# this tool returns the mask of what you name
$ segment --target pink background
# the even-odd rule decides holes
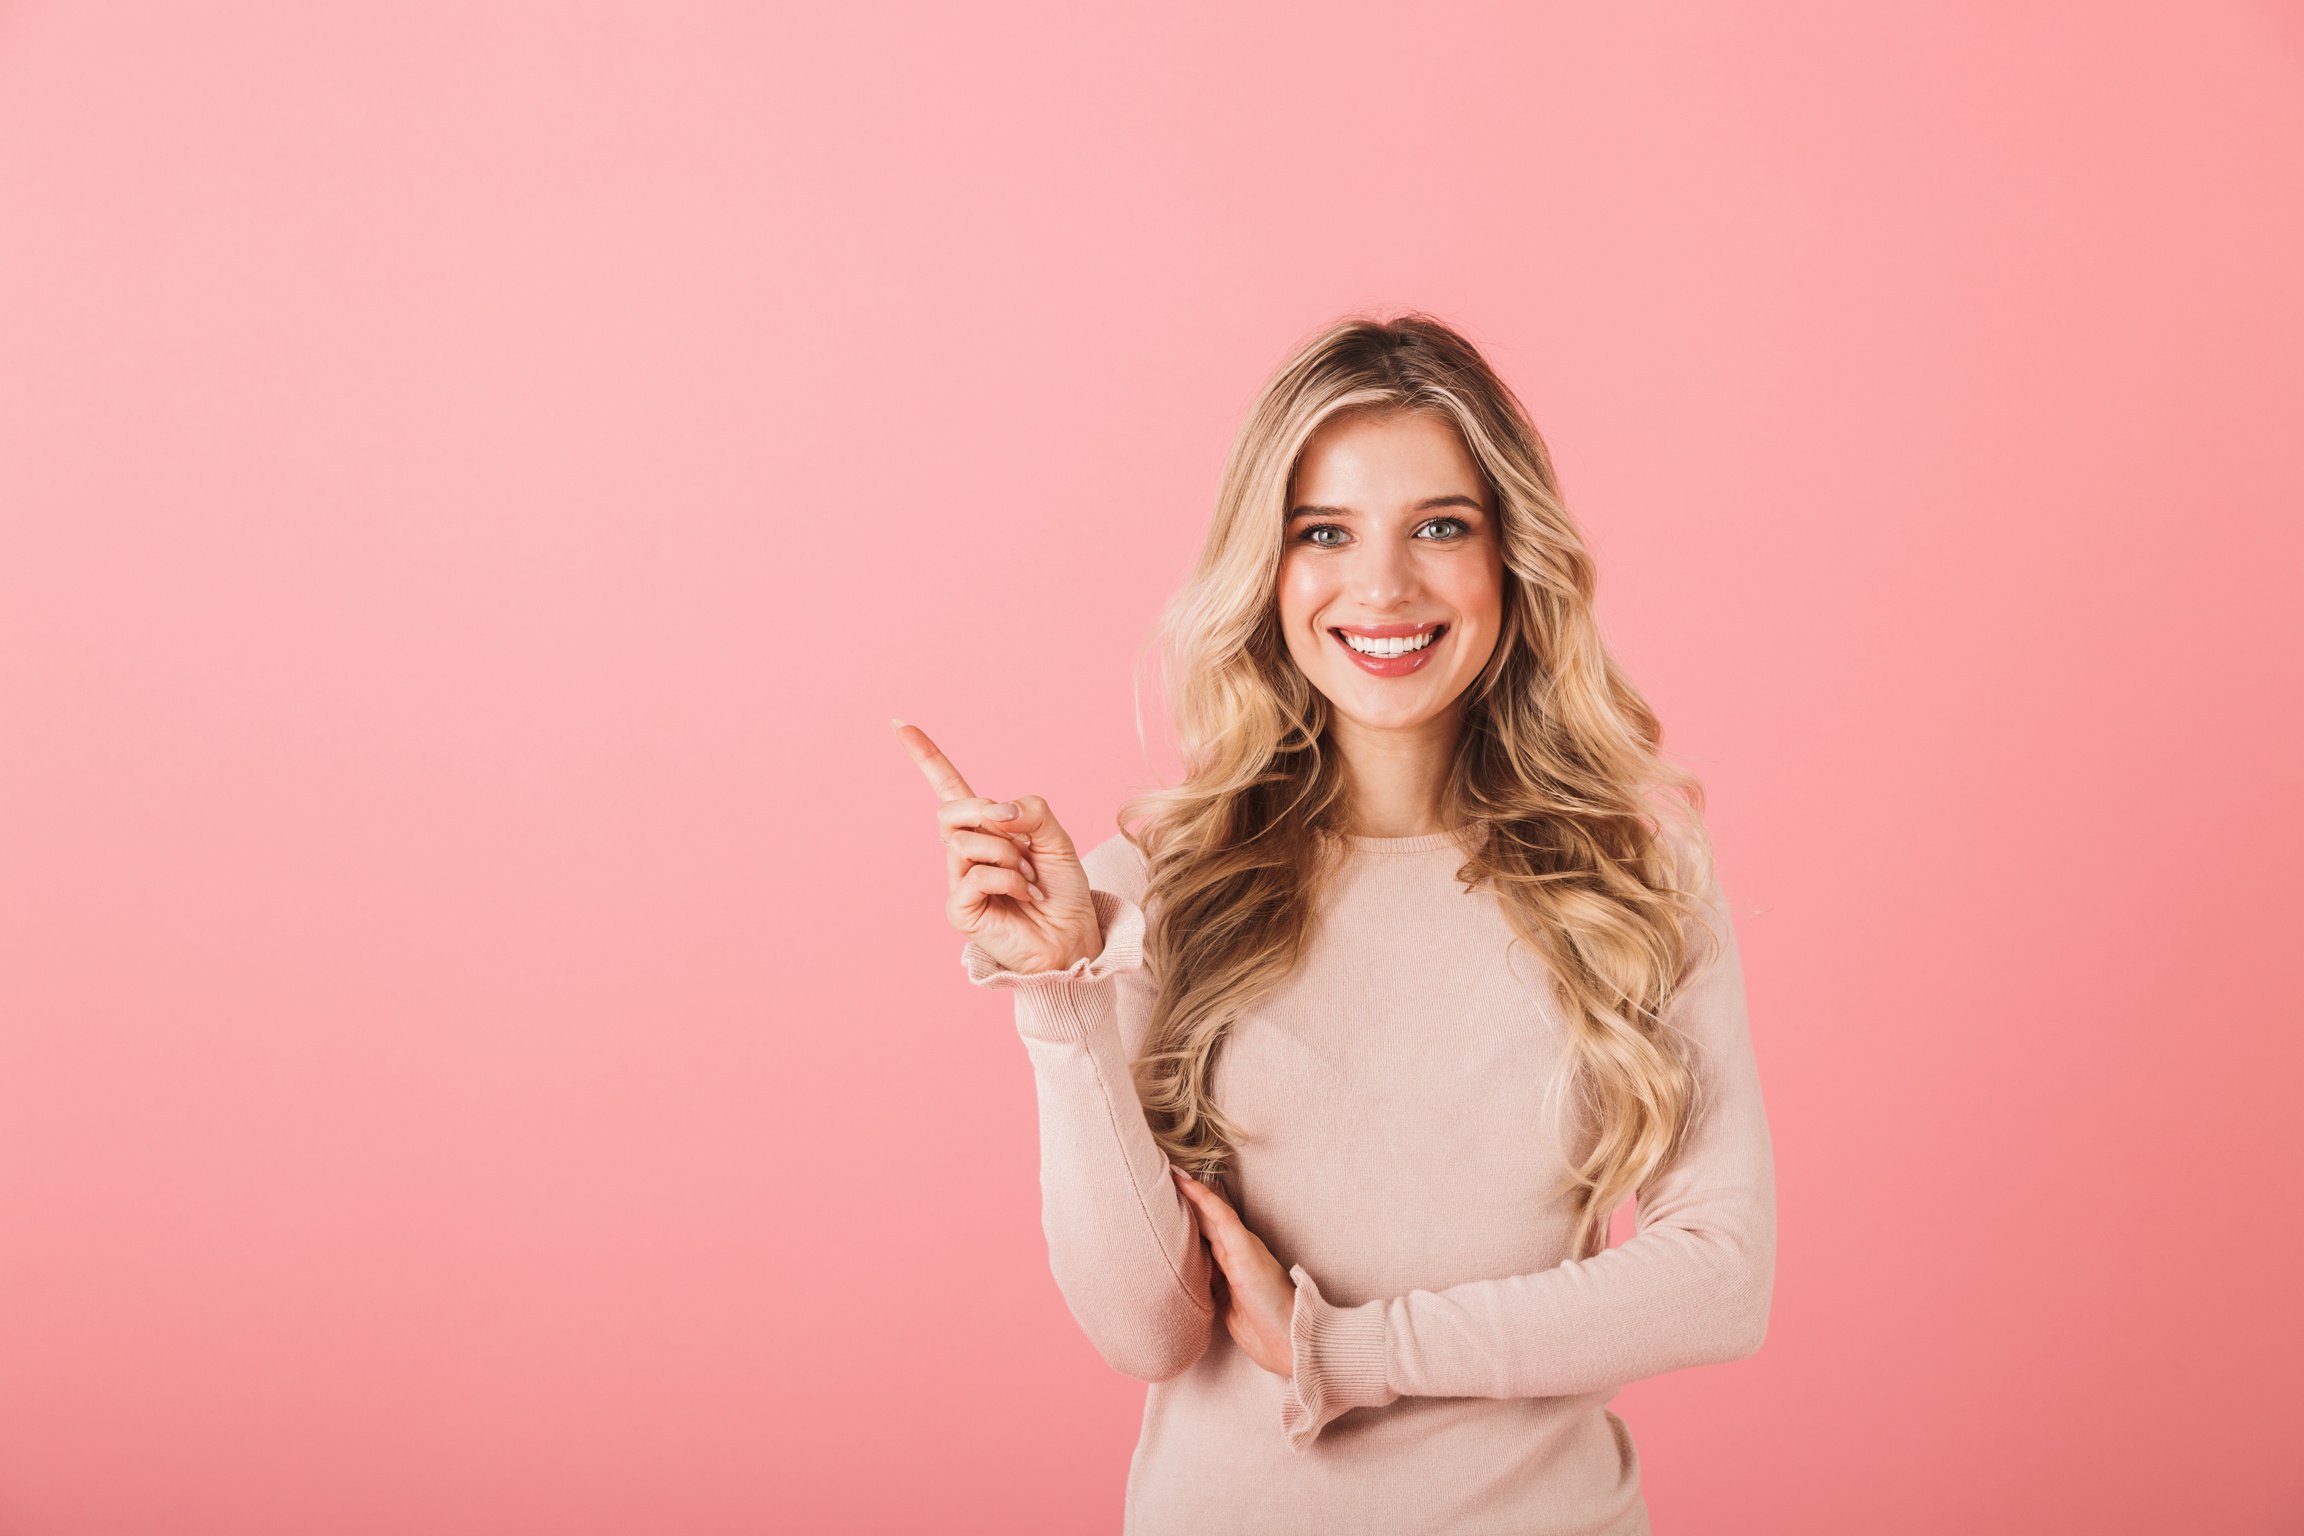
[[[928,792],[885,722],[923,723],[986,794],[1044,793],[1084,846],[1169,762],[1156,694],[1150,759],[1135,744],[1130,674],[1146,626],[1199,543],[1224,446],[1263,375],[1302,334],[1347,308],[1421,306],[1464,326],[1529,401],[1600,554],[1606,629],[1712,794],[1778,1147],[1782,1232],[1773,1323],[1760,1356],[1624,1390],[1660,1532],[2300,1530],[2298,959],[2304,310],[2304,20],[2293,5],[1302,7],[918,7],[290,5],[196,7],[14,4],[0,20],[0,1530],[9,1533],[1113,1531],[1144,1388],[1104,1367],[1063,1309],[1039,1233],[1031,1078],[1005,1000],[964,987]]]

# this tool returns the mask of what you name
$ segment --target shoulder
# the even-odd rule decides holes
[[[1082,854],[1082,865],[1092,888],[1104,890],[1140,905],[1148,879],[1147,869],[1142,852],[1120,832],[1116,831]]]
[[[1708,830],[1699,817],[1690,812],[1666,819],[1662,824],[1659,840],[1663,847],[1670,878],[1675,887],[1697,897],[1708,905],[1718,905],[1722,894],[1716,860]]]
[[[1698,976],[1711,973],[1724,958],[1730,967],[1737,965],[1738,940],[1733,916],[1709,828],[1694,815],[1666,826],[1664,839],[1673,885],[1689,902],[1680,922],[1687,951],[1680,984],[1689,986]]]

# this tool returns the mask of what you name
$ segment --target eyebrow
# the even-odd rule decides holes
[[[1485,512],[1485,507],[1478,499],[1460,494],[1450,494],[1426,498],[1414,504],[1411,510],[1419,512],[1446,506],[1459,506]],[[1351,518],[1358,515],[1350,508],[1312,504],[1294,507],[1288,514],[1288,521],[1311,516]]]

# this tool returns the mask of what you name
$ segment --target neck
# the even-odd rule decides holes
[[[1413,836],[1449,830],[1445,798],[1462,719],[1460,703],[1440,715],[1410,728],[1372,728],[1338,715],[1332,716],[1328,735],[1341,760],[1350,832],[1373,837]]]

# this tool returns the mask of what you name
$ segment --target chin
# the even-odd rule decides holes
[[[1366,730],[1403,730],[1417,728],[1445,715],[1461,691],[1431,693],[1414,702],[1370,703],[1363,692],[1324,690],[1333,711]]]

